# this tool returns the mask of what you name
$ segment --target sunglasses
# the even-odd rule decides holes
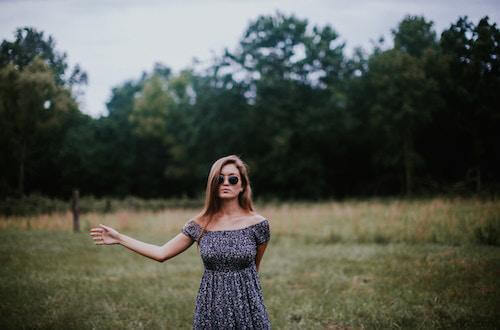
[[[239,178],[236,176],[229,176],[228,179],[229,184],[231,185],[235,185],[239,182]],[[226,178],[222,175],[219,175],[217,181],[218,184],[223,184],[225,179]]]

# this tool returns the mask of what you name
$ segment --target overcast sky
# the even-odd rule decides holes
[[[32,26],[53,36],[57,43],[56,48],[67,53],[70,66],[78,62],[90,77],[81,104],[81,110],[94,116],[105,113],[105,102],[110,96],[111,88],[120,84],[126,80],[139,78],[142,72],[151,70],[155,62],[160,62],[177,72],[191,64],[194,57],[208,64],[214,53],[219,55],[224,48],[234,49],[249,21],[263,14],[272,14],[279,10],[286,14],[294,14],[300,18],[307,18],[310,24],[323,26],[329,23],[347,44],[347,51],[356,46],[362,46],[368,50],[372,47],[370,40],[377,40],[382,34],[389,38],[390,32],[406,14],[423,15],[434,22],[435,30],[439,33],[465,14],[476,24],[481,17],[488,15],[491,22],[500,22],[500,0],[494,0],[339,0],[296,1],[258,0],[185,0],[175,1],[161,0],[130,1],[91,0],[81,1],[64,0],[10,1],[0,0],[0,39],[12,40],[16,27]]]

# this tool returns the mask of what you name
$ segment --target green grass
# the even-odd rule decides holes
[[[500,321],[497,315],[500,304],[500,251],[495,234],[500,206],[498,202],[483,202],[475,200],[434,200],[424,201],[376,201],[310,204],[283,204],[258,207],[259,212],[270,219],[272,237],[261,265],[260,278],[266,305],[274,328],[279,329],[495,329],[500,327]],[[40,328],[45,329],[191,329],[195,299],[203,268],[195,246],[163,264],[147,259],[120,246],[96,246],[85,231],[100,222],[111,225],[130,236],[155,244],[162,244],[179,232],[181,225],[198,210],[175,209],[157,213],[136,213],[124,212],[105,215],[89,214],[82,218],[83,233],[72,234],[70,215],[9,219],[0,219],[0,329]]]

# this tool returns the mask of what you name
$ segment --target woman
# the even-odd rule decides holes
[[[269,329],[271,325],[264,303],[258,275],[259,266],[270,237],[270,232],[268,220],[254,212],[251,188],[246,166],[238,156],[231,155],[217,160],[212,166],[208,178],[204,208],[200,214],[193,219],[187,221],[179,234],[162,246],[148,244],[119,233],[110,227],[102,225],[91,229],[91,235],[97,244],[120,244],[135,252],[160,262],[163,262],[183,252],[196,241],[204,264],[204,271],[196,300],[193,324],[193,329],[224,329],[228,328],[247,329]]]

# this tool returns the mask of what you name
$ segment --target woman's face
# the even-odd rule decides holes
[[[219,198],[224,199],[232,199],[238,197],[239,193],[243,191],[242,184],[241,176],[239,171],[237,167],[233,164],[227,164],[222,167],[220,175],[218,179],[219,181],[218,194]]]

